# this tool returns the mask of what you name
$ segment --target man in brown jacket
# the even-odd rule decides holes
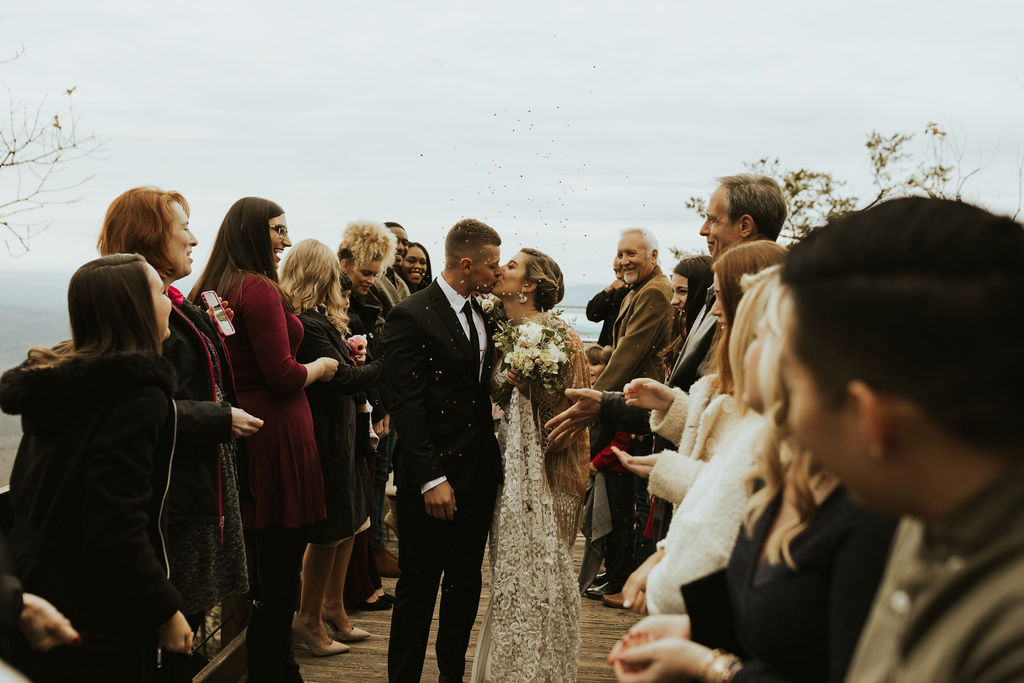
[[[662,378],[657,354],[669,341],[672,312],[670,304],[671,284],[658,265],[658,244],[653,235],[641,228],[623,230],[617,249],[617,260],[622,270],[624,281],[633,288],[623,301],[613,328],[613,353],[604,372],[593,387],[598,390],[620,390],[628,382],[638,377]]]

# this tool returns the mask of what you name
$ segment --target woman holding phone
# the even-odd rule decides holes
[[[206,313],[185,298],[171,283],[192,274],[191,252],[198,242],[189,228],[190,206],[181,194],[152,187],[139,187],[124,192],[109,205],[98,242],[100,254],[135,253],[142,255],[161,277],[172,305],[168,337],[163,343],[163,356],[173,364],[178,380],[174,397],[178,412],[176,464],[172,474],[167,506],[170,579],[182,594],[185,614],[194,630],[204,621],[206,612],[227,596],[242,595],[249,589],[239,502],[238,463],[245,463],[245,444],[241,437],[255,433],[264,422],[238,407],[231,367],[223,340]]]
[[[338,367],[337,359],[322,356],[302,365],[294,357],[303,336],[303,327],[278,283],[277,269],[282,251],[291,245],[284,209],[264,198],[248,197],[236,201],[225,215],[212,248],[209,262],[189,296],[195,303],[204,291],[213,290],[232,303],[236,334],[226,338],[240,407],[264,420],[263,428],[246,438],[249,452],[248,475],[254,499],[241,502],[242,516],[252,563],[253,592],[257,602],[247,633],[248,680],[252,683],[263,681],[301,681],[299,670],[290,650],[292,615],[299,596],[299,573],[311,525],[325,517],[323,481],[311,415],[304,388],[316,381],[331,381]]]
[[[69,284],[68,305],[72,339],[51,349],[32,348],[25,363],[5,373],[0,381],[0,407],[4,412],[21,415],[24,434],[11,473],[11,492],[14,520],[10,541],[14,569],[27,591],[45,598],[71,620],[82,635],[81,644],[33,654],[26,667],[34,681],[140,681],[154,662],[158,647],[183,654],[191,651],[193,633],[181,611],[182,598],[166,576],[163,515],[167,483],[174,459],[173,441],[160,438],[177,417],[172,400],[175,383],[173,366],[160,355],[171,309],[160,276],[140,255],[117,254],[93,260],[77,270]]]

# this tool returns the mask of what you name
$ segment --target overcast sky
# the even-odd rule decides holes
[[[444,232],[461,217],[481,218],[502,233],[506,258],[520,246],[537,247],[558,259],[569,283],[607,281],[619,230],[646,225],[662,241],[662,266],[672,267],[666,246],[700,250],[699,218],[683,206],[689,195],[709,195],[718,176],[741,171],[745,161],[778,156],[787,166],[826,170],[849,180],[853,193],[868,194],[864,139],[870,130],[918,132],[934,120],[955,137],[966,168],[982,167],[967,186],[967,198],[1008,213],[1018,205],[1018,163],[1024,155],[1024,3],[1007,1],[709,2],[430,2],[207,2],[152,3],[103,0],[80,3],[23,0],[0,9],[0,59],[25,45],[25,55],[0,67],[0,77],[17,101],[62,106],[63,89],[73,86],[79,130],[107,139],[102,155],[73,166],[65,179],[94,174],[75,204],[47,208],[53,227],[33,240],[31,253],[14,259],[0,254],[0,269],[73,269],[95,255],[95,241],[107,204],[123,190],[146,183],[182,192],[192,206],[196,269],[204,266],[217,228],[230,203],[245,195],[267,196],[285,207],[293,240],[314,236],[334,248],[347,221],[357,218],[398,221],[439,260]]]

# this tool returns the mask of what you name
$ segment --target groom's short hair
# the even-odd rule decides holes
[[[482,248],[488,245],[501,246],[501,239],[497,231],[484,223],[475,219],[463,219],[458,222],[449,230],[445,242],[445,267],[455,267],[461,258],[477,259]]]

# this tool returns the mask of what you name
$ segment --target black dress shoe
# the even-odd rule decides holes
[[[395,604],[396,600],[395,596],[386,592],[378,598],[378,601],[383,601],[393,606]]]
[[[379,611],[392,609],[392,604],[379,597],[376,601],[372,602],[363,601],[363,602],[357,604],[354,608],[355,611]]]
[[[591,585],[598,585],[603,584],[607,582],[607,575],[605,571],[596,575]]]
[[[598,600],[602,600],[604,596],[617,594],[621,592],[623,586],[616,586],[609,583],[605,583],[600,585],[589,587],[584,593],[585,596],[591,599]]]

